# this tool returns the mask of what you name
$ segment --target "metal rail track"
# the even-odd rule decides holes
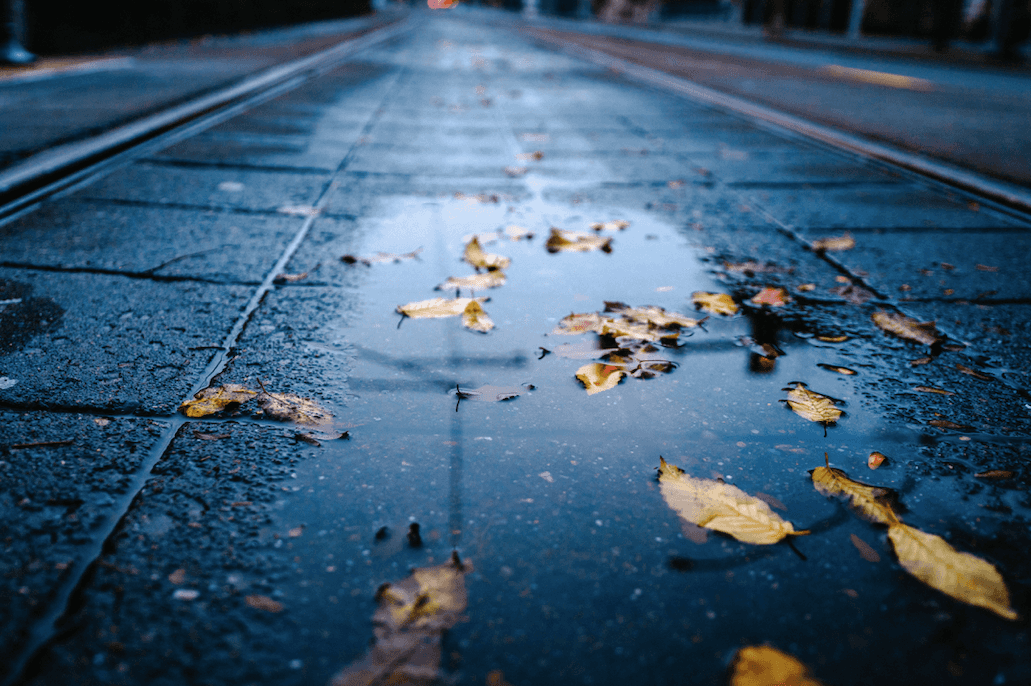
[[[57,193],[74,188],[101,173],[194,134],[322,74],[338,65],[353,54],[398,35],[410,29],[412,20],[409,16],[312,55],[270,68],[227,87],[110,130],[92,138],[56,146],[0,171],[0,223]]]
[[[569,55],[616,70],[632,79],[739,115],[758,123],[820,142],[833,148],[860,155],[970,194],[995,204],[1001,209],[1015,210],[1025,221],[1031,213],[1031,190],[947,163],[918,155],[892,145],[875,141],[843,130],[821,124],[731,95],[677,76],[562,39],[544,32],[534,31],[531,25],[526,28],[535,39],[552,45]]]

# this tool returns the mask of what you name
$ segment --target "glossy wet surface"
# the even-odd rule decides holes
[[[81,433],[107,432],[107,450],[159,451],[154,471],[74,595],[59,636],[32,665],[24,683],[323,683],[366,652],[378,586],[457,552],[469,562],[467,618],[444,639],[444,675],[462,684],[484,684],[499,670],[509,684],[719,683],[739,647],[769,643],[798,657],[825,683],[1020,683],[1031,677],[1026,619],[1012,622],[926,587],[901,570],[885,533],[815,490],[807,472],[829,461],[858,480],[900,490],[904,520],[998,566],[1020,614],[1026,616],[1029,418],[1026,374],[1000,352],[1027,363],[1027,345],[973,340],[938,323],[962,351],[903,342],[875,329],[870,314],[897,305],[894,271],[859,250],[923,231],[1005,232],[1023,246],[1028,225],[848,158],[646,88],[500,32],[448,18],[423,21],[416,32],[248,115],[122,171],[65,202],[75,211],[98,204],[208,216],[196,256],[169,266],[177,278],[196,278],[221,296],[207,311],[216,342],[231,329],[240,289],[259,281],[293,235],[303,237],[282,271],[305,278],[273,287],[248,319],[216,384],[241,383],[313,398],[330,410],[349,439],[308,439],[301,428],[241,417],[197,421],[111,414],[79,415]],[[552,333],[566,314],[603,311],[608,300],[700,317],[690,299],[695,291],[727,292],[744,305],[737,316],[716,316],[645,355],[676,367],[590,396],[574,375],[613,341]],[[807,536],[774,545],[751,545],[685,524],[661,497],[655,478],[660,456],[697,477],[723,480],[770,503]],[[511,258],[505,286],[476,293],[496,327],[486,335],[463,329],[460,319],[401,319],[396,306],[455,293],[434,291],[446,278],[474,273],[460,258],[470,235],[480,235],[484,250]],[[613,219],[629,225],[611,232],[611,252],[550,253],[543,247],[551,228],[579,231]],[[784,407],[792,381],[839,400],[846,416],[827,430]],[[206,343],[197,342],[162,386],[138,394],[156,409],[186,396]],[[41,571],[74,556],[75,531],[72,552],[56,554],[42,539],[13,554],[42,562],[18,568],[18,583],[48,591]],[[824,259],[797,242],[862,227],[856,252]],[[781,165],[794,155],[825,177],[849,179],[845,188],[809,186]],[[831,291],[863,271],[875,298],[858,305]],[[763,285],[784,286],[793,298],[783,308],[747,304]],[[455,393],[485,386],[516,387],[519,397],[480,403]],[[3,468],[16,471],[55,454],[21,449],[4,456]],[[942,261],[976,272],[959,245],[920,264],[939,270]],[[340,259],[419,250],[417,258],[366,265]],[[294,122],[305,139],[255,132],[272,120]],[[90,250],[64,246],[58,265],[93,264]],[[150,372],[118,366],[123,395]],[[13,245],[32,237],[32,215],[4,236]],[[30,402],[28,381],[5,388],[10,404]],[[184,250],[172,244],[132,269],[160,264]],[[511,240],[502,231],[513,224],[533,232],[533,239]],[[423,546],[412,548],[405,535],[411,523],[419,523]],[[759,274],[734,267],[748,260],[775,264]],[[990,469],[1015,472],[1001,482],[973,476]],[[866,465],[871,450],[889,457],[875,472]],[[116,436],[145,430],[149,421],[151,440]],[[317,203],[318,217],[303,216],[303,203]],[[952,396],[913,390],[918,386],[948,389]],[[928,425],[947,418],[964,430]]]

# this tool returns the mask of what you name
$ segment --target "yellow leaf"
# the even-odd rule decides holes
[[[902,338],[931,346],[940,340],[934,322],[921,322],[899,313],[880,310],[871,315],[875,325],[887,332]]]
[[[789,655],[769,646],[748,646],[739,650],[733,659],[729,686],[820,686],[820,682],[810,676],[808,669],[803,663]]]
[[[960,601],[988,609],[1007,619],[1016,620],[1019,616],[1010,606],[1009,594],[1003,579],[997,570],[985,560],[970,554],[957,551],[941,538],[898,522],[889,528],[888,536],[903,568],[922,582]]]
[[[695,292],[692,296],[692,300],[696,308],[713,314],[728,315],[734,315],[738,310],[737,306],[729,295],[704,292]]]
[[[623,319],[613,318],[602,318],[597,333],[618,338],[623,337],[643,341],[658,341],[664,339],[676,339],[679,331],[660,330],[645,324],[638,324]]]
[[[718,481],[692,477],[660,457],[659,478],[661,492],[668,505],[688,522],[730,535],[743,542],[755,544],[773,544],[790,535],[805,535],[808,531],[796,532],[791,523],[783,520],[762,500],[751,496],[734,486]]]
[[[583,383],[588,394],[591,395],[614,388],[623,378],[627,373],[621,365],[614,365],[599,363],[592,363],[580,367],[576,373],[576,378]]]
[[[412,318],[439,318],[463,315],[468,305],[472,302],[484,303],[488,298],[480,297],[478,298],[459,298],[451,299],[437,298],[409,303],[405,305],[396,307],[397,312]]]
[[[838,497],[846,500],[861,517],[873,522],[889,525],[898,524],[899,520],[890,503],[896,494],[891,489],[873,486],[852,480],[842,470],[821,466],[810,472],[816,490],[826,496]]]
[[[364,686],[398,684],[413,686],[427,686],[437,682],[440,676],[442,634],[460,621],[467,604],[464,576],[473,569],[468,562],[463,564],[456,553],[452,553],[450,560],[442,565],[414,569],[409,577],[395,584],[383,584],[376,593],[378,606],[373,618],[375,642],[364,657],[336,674],[329,686]]]
[[[822,363],[818,363],[817,366],[823,369],[845,375],[857,375],[856,371],[846,367]]]
[[[444,282],[437,286],[434,290],[480,290],[499,287],[505,284],[506,278],[504,272],[499,269],[464,277],[450,277]]]
[[[854,239],[847,231],[844,235],[837,237],[832,237],[824,238],[813,241],[811,245],[813,250],[818,252],[825,251],[844,251],[853,249],[856,244]]]
[[[257,396],[257,392],[241,385],[230,384],[213,388],[205,388],[194,395],[194,399],[180,404],[179,411],[191,418],[205,417],[222,411],[230,405],[237,405],[252,399]]]
[[[872,470],[878,469],[885,461],[887,459],[885,455],[877,451],[872,451],[868,457],[868,467]]]
[[[507,268],[511,262],[510,258],[484,252],[477,238],[473,237],[466,245],[463,258],[467,262],[478,269],[486,269],[491,270]]]
[[[623,303],[605,301],[605,311],[619,314],[626,318],[650,324],[662,328],[691,328],[699,325],[704,320],[698,320],[675,313],[668,313],[662,307],[652,306],[630,307]]]
[[[575,252],[583,252],[600,249],[604,252],[611,252],[611,238],[604,238],[595,235],[552,228],[550,235],[545,245],[548,252],[555,253],[560,251]]]
[[[494,328],[494,323],[486,313],[478,301],[474,299],[467,304],[462,314],[462,323],[465,327],[477,332],[486,333]]]
[[[786,401],[790,409],[807,420],[820,423],[826,427],[834,424],[843,413],[835,405],[834,400],[827,396],[808,390],[802,382],[796,382],[793,388],[782,390],[788,390],[788,397]]]

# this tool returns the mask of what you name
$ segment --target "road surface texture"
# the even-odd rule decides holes
[[[413,13],[406,32],[383,39],[330,71],[161,147],[149,147],[0,223],[0,606],[1,682],[8,684],[316,684],[385,682],[389,670],[476,685],[724,683],[742,647],[768,645],[795,657],[823,684],[1019,684],[1031,681],[1029,488],[1031,286],[1029,215],[634,80],[566,54],[492,13]],[[704,499],[731,484],[807,534],[770,544],[751,543],[701,526],[656,478],[661,458],[701,480]],[[436,285],[475,272],[461,257],[474,234],[486,252],[510,258],[503,286],[474,292],[495,327],[485,334],[463,327],[462,318],[401,317],[396,307],[456,292]],[[706,320],[646,345],[618,335],[555,333],[570,312],[620,318],[618,302]],[[454,550],[461,558],[465,591],[434,591],[402,607],[398,589],[410,570],[445,564]],[[826,464],[881,490],[858,509],[816,488],[809,472]],[[241,404],[193,419],[178,411],[197,391],[241,385]],[[800,382],[845,413],[816,423],[785,406]],[[938,324],[921,342],[886,333],[873,319],[898,313]],[[420,649],[391,650],[383,634],[390,608],[404,608]],[[605,250],[548,252],[552,228],[608,239]],[[316,402],[312,422],[272,411],[272,393]],[[696,291],[732,295],[737,314],[696,312]],[[925,541],[916,557],[898,538],[919,530],[968,557],[950,556]],[[590,394],[575,374],[587,366],[622,383]],[[374,639],[381,656],[380,681],[355,676]],[[999,578],[983,593],[968,569],[973,555]],[[843,238],[818,251],[813,240]]]

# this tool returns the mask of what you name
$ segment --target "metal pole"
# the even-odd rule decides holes
[[[35,56],[29,52],[22,46],[21,41],[24,35],[24,0],[6,0],[5,5],[4,20],[6,36],[3,37],[3,45],[0,49],[0,63],[15,64],[27,64],[35,61]]]

